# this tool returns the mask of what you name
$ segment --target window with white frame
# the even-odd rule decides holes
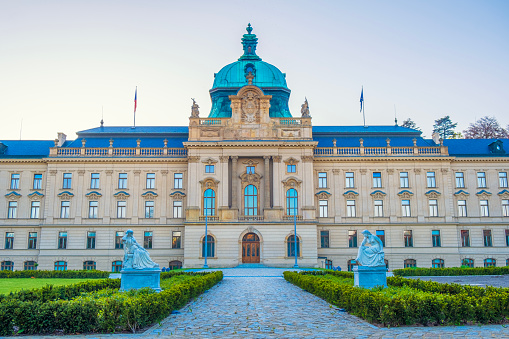
[[[354,181],[354,172],[346,172],[345,175],[345,187],[348,188],[354,188],[355,186],[354,187],[355,182]]]
[[[5,239],[5,244],[4,249],[13,249],[14,239],[14,232],[6,232]]]
[[[509,216],[509,199],[503,199],[502,202],[502,215],[505,217]]]
[[[400,187],[403,188],[409,188],[409,181],[408,172],[400,172]]]
[[[89,201],[89,218],[98,218],[98,201]]]
[[[490,230],[483,230],[483,234],[484,246],[487,247],[491,247],[493,246],[492,241],[492,231]]]
[[[117,201],[117,218],[126,218],[127,201]]]
[[[356,217],[356,211],[355,200],[347,200],[347,217]]]
[[[488,200],[480,200],[480,213],[481,217],[488,217],[489,215],[489,213]]]
[[[383,217],[383,200],[374,200],[374,216],[377,217]]]
[[[66,249],[67,247],[67,232],[59,232],[58,241],[58,249]]]
[[[37,247],[37,232],[29,232],[28,241],[28,249],[36,249]]]
[[[91,173],[91,179],[90,188],[93,189],[99,189],[99,184],[100,174],[98,173]]]
[[[183,187],[183,173],[174,173],[174,188],[177,189],[182,189]]]
[[[70,216],[70,201],[61,201],[61,207],[60,218],[69,218]]]
[[[31,207],[30,218],[33,219],[38,219],[40,215],[40,201],[32,201],[31,203]]]
[[[72,187],[72,173],[63,173],[63,186],[62,184],[63,189],[71,189]]]
[[[382,183],[381,172],[373,172],[372,177],[373,175],[373,187],[376,188],[380,188],[382,187]]]
[[[413,247],[413,235],[412,230],[405,230],[404,233],[404,243],[405,247]]]
[[[21,174],[11,174],[10,190],[11,189],[19,189],[20,175]]]
[[[429,199],[429,216],[432,217],[437,217],[438,215],[438,201],[435,199]]]
[[[8,204],[8,219],[13,219],[17,218],[17,209],[18,205],[17,201],[10,201]]]
[[[119,173],[118,180],[118,188],[121,189],[126,189],[127,187],[127,173]]]
[[[325,172],[319,172],[318,175],[318,187],[321,188],[327,188],[327,173]]]
[[[507,188],[508,186],[507,172],[499,172],[499,187],[502,188]]]
[[[467,209],[466,200],[459,200],[457,201],[458,211],[458,217],[466,217],[467,215]]]
[[[180,249],[181,247],[181,231],[173,231],[172,236],[172,248],[176,249]]]
[[[34,174],[33,187],[33,189],[42,189],[42,174]]]
[[[408,199],[403,199],[401,202],[402,212],[402,216],[405,217],[410,217],[411,215],[411,211],[410,200]]]
[[[149,189],[154,189],[155,187],[155,173],[147,173],[146,176],[146,188]]]
[[[181,201],[173,201],[173,218],[182,218],[183,202]]]
[[[477,172],[477,176],[478,188],[486,188],[486,176],[485,172]]]
[[[153,201],[145,201],[145,218],[154,218],[154,210],[155,202]]]
[[[430,188],[436,188],[436,181],[435,172],[427,172],[427,187]]]
[[[455,173],[455,177],[456,187],[459,188],[465,188],[464,175],[464,173],[462,172],[457,172]]]
[[[319,200],[319,217],[323,218],[328,217],[328,201],[326,200]]]

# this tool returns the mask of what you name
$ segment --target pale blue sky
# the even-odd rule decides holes
[[[103,105],[105,126],[132,125],[134,88],[138,86],[137,125],[187,125],[192,97],[197,99],[202,117],[210,112],[209,90],[213,81],[213,74],[242,55],[240,40],[249,21],[259,39],[257,54],[287,74],[288,85],[291,90],[290,111],[298,117],[304,97],[308,98],[314,125],[362,125],[362,115],[359,111],[360,89],[364,85],[367,125],[394,124],[394,104],[399,122],[410,116],[429,138],[434,120],[447,115],[459,123],[458,130],[463,130],[478,117],[495,115],[505,128],[509,122],[509,1],[180,1],[47,1],[3,1],[0,13],[0,82],[1,111],[0,139],[17,139],[23,118],[23,139],[54,139],[60,130],[73,139],[76,131],[99,126]]]

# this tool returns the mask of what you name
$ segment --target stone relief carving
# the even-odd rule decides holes
[[[300,137],[301,131],[300,129],[282,129],[281,132],[281,137]]]
[[[328,200],[328,199],[331,195],[330,193],[323,191],[322,192],[316,193],[317,198],[321,200]]]
[[[199,118],[199,107],[194,98],[192,98],[193,103],[191,107],[191,117],[194,118]]]
[[[433,192],[428,192],[424,194],[429,198],[433,199],[437,199],[440,195],[440,193],[436,191],[431,191]]]
[[[282,156],[273,156],[273,161],[277,163],[280,163],[282,159]]]
[[[259,123],[260,115],[259,116],[260,105],[260,101],[259,97],[255,91],[247,91],[241,100],[242,104],[242,114],[241,119],[242,123],[252,124],[255,123]]]
[[[404,192],[402,192],[398,193],[398,196],[404,199],[408,199],[412,196],[414,195],[411,192],[407,191]]]
[[[207,158],[203,160],[202,159],[202,163],[204,163],[208,165],[210,165],[214,164],[218,162],[216,159],[212,158],[208,157],[210,158]]]
[[[386,194],[382,192],[375,192],[370,195],[375,199],[379,200],[384,198]]]
[[[243,185],[255,184],[259,184],[262,177],[260,174],[256,173],[244,173],[239,176]]]
[[[207,190],[205,189],[213,188],[214,189],[218,187],[219,182],[220,181],[213,178],[207,178],[198,182],[202,185],[202,190]]]
[[[219,158],[221,163],[227,163],[229,159],[229,156],[220,156]]]
[[[351,191],[347,191],[349,192],[345,192],[344,195],[346,199],[355,199],[358,194],[358,193]]]
[[[199,162],[200,158],[200,156],[188,156],[188,162],[193,163]]]
[[[216,128],[204,128],[200,129],[200,135],[203,137],[219,137],[220,133],[220,129]]]
[[[283,180],[282,179],[283,186],[284,184],[285,189],[298,187],[301,185],[302,181],[294,177],[290,177]]]
[[[301,156],[301,160],[304,162],[313,162],[314,158],[313,156]]]

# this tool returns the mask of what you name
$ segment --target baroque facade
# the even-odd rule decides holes
[[[509,258],[509,204],[507,140],[450,140],[424,139],[419,131],[399,126],[313,126],[307,99],[302,106],[301,117],[292,117],[288,107],[290,93],[284,74],[276,67],[263,61],[256,53],[257,39],[250,26],[242,39],[244,54],[235,62],[224,67],[217,73],[211,90],[212,108],[208,118],[200,118],[199,107],[194,101],[188,127],[100,127],[78,132],[76,140],[68,140],[61,132],[54,141],[28,141],[4,140],[0,142],[0,188],[5,200],[0,205],[0,260],[2,269],[95,269],[119,271],[123,255],[121,239],[127,229],[149,250],[154,261],[162,267],[202,267],[206,255],[210,267],[232,267],[244,263],[260,263],[270,266],[293,267],[296,251],[300,267],[340,266],[350,270],[362,239],[360,234],[365,228],[380,237],[385,245],[385,258],[390,269],[406,267],[478,266],[507,265]],[[205,222],[209,233],[205,239]]]

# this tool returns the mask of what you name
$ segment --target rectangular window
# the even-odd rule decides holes
[[[127,173],[119,173],[118,182],[118,188],[121,189],[127,189]]]
[[[40,201],[32,201],[31,203],[31,207],[30,218],[34,219],[38,219],[40,215]]]
[[[373,172],[373,187],[376,188],[380,188],[382,187],[381,172]]]
[[[42,189],[42,174],[34,174],[33,185],[33,189]]]
[[[58,249],[66,249],[67,247],[67,232],[59,232],[58,241]]]
[[[355,217],[356,215],[355,200],[347,200],[347,217]]]
[[[374,203],[374,216],[377,217],[383,217],[383,200],[375,200]]]
[[[91,181],[90,188],[93,189],[99,189],[99,184],[100,174],[98,173],[91,173]]]
[[[403,188],[409,188],[409,183],[408,172],[400,172],[400,187]]]
[[[255,172],[255,166],[246,166],[246,173],[249,174],[254,174]]]
[[[98,201],[89,201],[89,218],[98,218]]]
[[[117,201],[117,218],[126,218],[127,201]]]
[[[467,211],[466,200],[458,200],[457,204],[458,208],[458,217],[467,217]]]
[[[429,202],[429,216],[432,217],[438,217],[438,201],[435,199],[430,199]]]
[[[321,248],[329,248],[329,231],[322,231],[320,232],[321,240]]]
[[[404,231],[404,241],[405,247],[413,247],[413,239],[412,232],[411,230],[408,230]]]
[[[215,171],[215,165],[205,165],[205,173],[214,173]]]
[[[469,230],[461,230],[461,243],[462,247],[470,247],[470,241],[469,234]]]
[[[155,173],[147,173],[146,178],[146,188],[149,189],[154,189],[155,187]]]
[[[63,173],[63,186],[62,184],[63,189],[71,189],[72,187],[72,173]]]
[[[486,176],[485,172],[477,172],[477,176],[478,186],[480,188],[486,188]]]
[[[11,219],[17,218],[17,208],[18,204],[17,201],[10,201],[8,204],[8,218]]]
[[[345,175],[345,187],[348,188],[354,188],[354,172],[346,172]]]
[[[95,249],[96,239],[96,232],[94,231],[90,231],[88,232],[87,233],[87,249]]]
[[[19,189],[20,174],[11,174],[11,178],[10,189]]]
[[[174,188],[177,189],[182,189],[183,187],[183,173],[175,173],[174,176]]]
[[[184,217],[182,215],[183,205],[182,201],[174,201],[173,204],[173,218],[180,218]]]
[[[180,249],[181,247],[181,232],[179,231],[174,231],[172,234],[172,248],[176,249]]]
[[[117,231],[115,234],[115,249],[123,249],[123,246],[122,239],[124,235],[124,232],[122,231]]]
[[[430,188],[436,188],[436,183],[435,172],[427,172],[427,187]]]
[[[405,259],[404,262],[404,268],[408,268],[417,267],[416,262],[416,260],[414,259]]]
[[[147,249],[152,249],[153,233],[152,231],[145,231],[144,234],[144,248]]]
[[[499,172],[499,187],[502,188],[507,188],[508,186],[507,172]]]
[[[28,249],[36,249],[37,245],[37,232],[29,232],[28,241]]]
[[[319,217],[323,218],[328,217],[328,201],[326,200],[319,200]]]
[[[508,199],[504,199],[503,201],[502,199],[502,215],[506,217],[509,216],[509,201]]]
[[[506,246],[509,246],[509,229],[506,229],[505,232],[505,236]]]
[[[385,234],[384,230],[376,230],[376,235],[382,242],[384,248],[386,246],[385,239]]]
[[[464,173],[462,172],[456,172],[455,175],[456,187],[459,188],[465,188],[464,179]]]
[[[352,248],[356,248],[357,246],[357,231],[355,230],[350,230],[348,231],[349,247]]]
[[[410,200],[402,200],[401,202],[402,212],[402,216],[405,217],[410,217],[411,215],[411,211]]]
[[[327,188],[327,173],[325,172],[319,172],[318,175],[318,187],[321,188]]]
[[[491,230],[483,230],[483,234],[484,244],[485,247],[492,247],[492,234]]]
[[[440,234],[440,230],[432,230],[432,246],[435,247],[441,247],[441,241]]]
[[[489,213],[488,200],[480,200],[480,213],[481,217],[488,217],[489,215]]]
[[[288,164],[287,167],[287,173],[296,173],[296,165]]]
[[[153,201],[145,201],[145,218],[154,218],[154,210],[155,202]]]
[[[5,249],[13,249],[14,239],[14,232],[6,232],[5,241]]]
[[[61,203],[61,207],[60,218],[69,218],[70,216],[70,201],[62,201]]]

